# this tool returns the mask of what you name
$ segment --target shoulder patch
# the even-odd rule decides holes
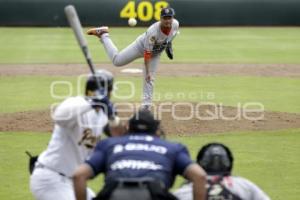
[[[150,44],[154,44],[155,42],[155,36],[151,36],[153,37],[150,37],[149,42]]]

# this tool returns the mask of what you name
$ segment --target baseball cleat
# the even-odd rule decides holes
[[[151,105],[142,105],[140,108],[140,110],[152,111],[151,110]]]
[[[107,26],[103,26],[101,27],[89,29],[86,33],[89,35],[94,35],[98,37],[101,37],[102,34],[110,32],[109,31]]]

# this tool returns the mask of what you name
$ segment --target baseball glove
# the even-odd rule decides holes
[[[173,58],[173,53],[172,44],[173,43],[169,42],[168,41],[167,46],[165,50],[168,57],[168,58],[172,60]]]

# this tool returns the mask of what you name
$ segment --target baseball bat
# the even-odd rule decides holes
[[[73,31],[77,41],[82,51],[87,62],[91,72],[93,73],[91,74],[95,74],[95,69],[92,60],[91,55],[88,49],[88,46],[86,38],[85,38],[82,30],[82,26],[81,24],[75,8],[73,5],[69,5],[64,8],[65,14],[70,25]]]

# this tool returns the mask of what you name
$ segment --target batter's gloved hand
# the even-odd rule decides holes
[[[109,119],[108,123],[107,124],[104,128],[104,134],[109,137],[121,136],[125,134],[127,131],[126,125],[124,124],[118,116],[116,116],[112,119]]]
[[[109,100],[108,96],[101,95],[96,93],[96,95],[95,96],[91,96],[87,97],[91,105],[94,109],[101,109],[105,112],[109,119],[114,117],[115,113],[116,113],[115,110],[113,103]]]
[[[170,59],[172,60],[173,58],[173,54],[172,43],[170,42],[168,42],[165,50],[167,55],[169,58]]]

